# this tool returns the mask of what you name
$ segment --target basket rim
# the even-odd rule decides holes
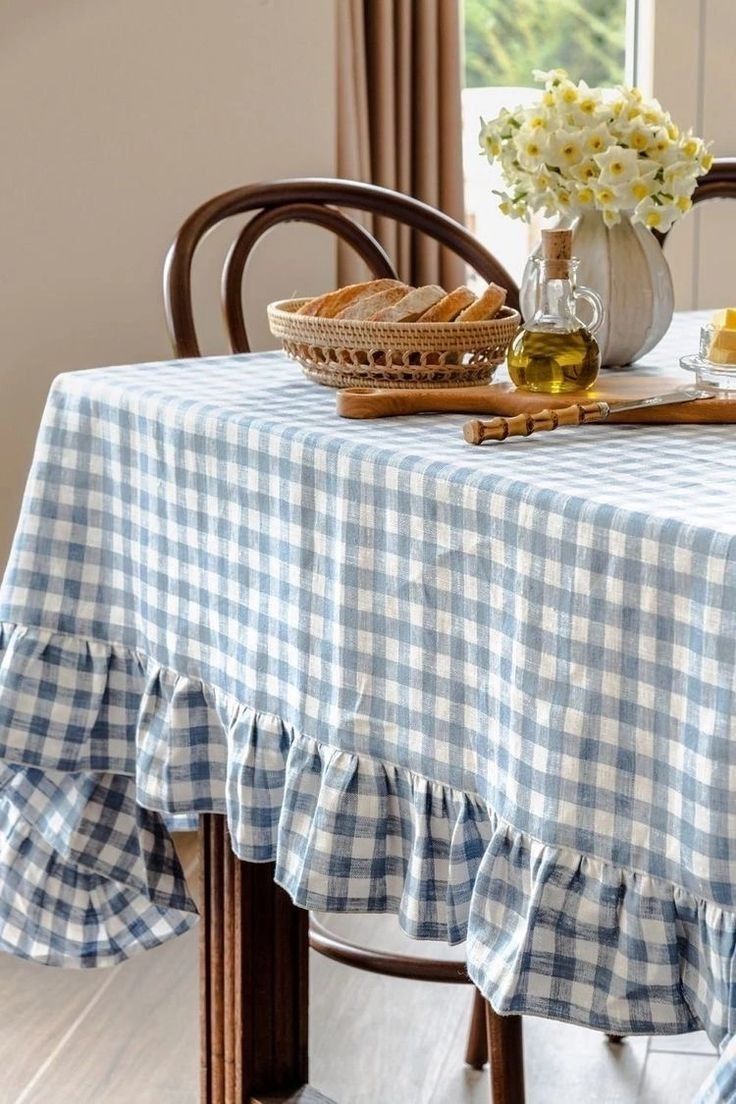
[[[520,324],[521,318],[520,312],[511,307],[504,305],[493,319],[481,320],[422,322],[375,321],[356,319],[324,318],[314,315],[306,315],[298,316],[299,324],[327,324],[345,327],[345,332],[365,332],[366,327],[373,329],[377,335],[386,334],[399,326],[407,335],[434,332],[441,326],[450,327],[458,334],[471,327],[497,327],[499,323],[507,323],[516,319]],[[295,320],[297,309],[314,297],[302,297],[275,301],[267,305],[268,318],[277,321]]]

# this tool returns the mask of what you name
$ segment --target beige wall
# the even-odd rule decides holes
[[[334,175],[334,0],[1,0],[0,7],[0,209],[2,213],[0,309],[0,568],[12,533],[44,398],[54,375],[67,370],[166,357],[169,350],[162,314],[160,284],[163,255],[179,223],[201,200],[240,183],[291,175]],[[249,282],[255,338],[267,343],[261,308],[268,299],[327,286],[333,278],[333,245],[314,228],[278,228],[258,252]],[[215,251],[225,238],[206,241],[198,282],[204,301],[205,351],[224,351],[216,305]]]
[[[696,133],[712,143],[715,156],[736,157],[736,87],[733,81],[733,44],[736,33],[736,3],[732,0],[640,0],[641,28],[640,43],[641,83],[655,94],[683,128],[692,127]],[[736,253],[736,202],[720,201],[701,206],[673,229],[666,248],[673,274],[678,309],[720,307],[736,301],[736,280],[733,276],[733,258]]]

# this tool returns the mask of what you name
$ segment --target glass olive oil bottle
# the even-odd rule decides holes
[[[507,355],[509,375],[516,387],[527,391],[553,393],[586,390],[596,381],[600,367],[600,351],[594,335],[602,320],[602,305],[597,293],[574,284],[578,262],[571,254],[571,230],[542,230],[542,256],[534,261],[536,272],[536,302],[534,314],[514,338]],[[580,299],[586,300],[593,308],[593,321],[586,325],[577,317],[576,306]]]

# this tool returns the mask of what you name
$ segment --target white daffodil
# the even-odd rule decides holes
[[[546,144],[544,136],[532,131],[524,131],[523,127],[517,134],[515,141],[519,164],[523,168],[531,172],[538,170],[543,163]]]
[[[548,142],[546,158],[548,164],[566,169],[579,163],[583,158],[583,147],[579,138],[566,130],[560,129],[551,134]]]
[[[532,191],[539,194],[551,190],[554,184],[552,174],[545,168],[541,168],[532,175],[530,179],[530,187]]]
[[[615,140],[609,127],[606,123],[600,123],[582,134],[582,143],[586,154],[592,155],[601,153],[607,149]]]
[[[651,136],[649,145],[646,150],[650,156],[664,163],[670,151],[677,148],[677,144],[669,136],[666,127],[661,126],[651,128]]]
[[[652,195],[659,187],[653,179],[637,178],[617,188],[619,206],[619,210],[631,212],[644,200]]]
[[[555,84],[565,80],[568,76],[567,71],[561,68],[557,68],[546,71],[538,69],[533,69],[532,73],[534,80],[546,84]]]
[[[564,190],[561,198],[559,189],[555,188],[546,193],[544,202],[540,204],[539,208],[546,217],[553,217],[556,215],[572,213],[573,209],[570,199],[570,193]]]
[[[568,109],[573,105],[578,106],[580,101],[580,92],[577,86],[570,79],[563,79],[553,86],[553,93],[555,104],[562,109]]]
[[[696,186],[698,170],[690,161],[682,160],[673,163],[664,168],[663,175],[662,189],[666,192],[675,196],[682,195],[690,196]]]
[[[674,222],[679,217],[680,213],[675,205],[658,202],[652,197],[648,197],[637,206],[633,214],[633,219],[650,229],[662,232],[668,231]]]
[[[612,187],[604,185],[599,185],[593,188],[595,197],[596,205],[600,210],[612,210],[617,208],[618,204],[618,194],[616,189]]]
[[[636,150],[626,148],[620,145],[612,145],[602,153],[594,156],[594,160],[600,168],[600,183],[616,187],[623,184],[627,184],[641,175],[642,171],[650,172],[652,176],[657,172],[656,166],[652,166],[651,169],[642,169],[642,163]]]
[[[578,188],[575,194],[575,201],[580,208],[592,208],[595,202],[595,192],[593,187],[586,185]]]
[[[693,136],[690,131],[681,141],[680,148],[683,156],[687,159],[694,161],[697,165],[701,172],[707,172],[713,164],[713,157],[707,145],[700,139]]]
[[[636,121],[627,128],[619,128],[622,135],[621,143],[638,152],[645,152],[649,147],[652,141],[652,129],[640,121]]]
[[[527,129],[531,131],[538,131],[547,132],[549,119],[546,114],[540,111],[529,111],[525,119],[523,125],[523,129]]]
[[[589,157],[582,160],[569,168],[568,175],[577,181],[585,185],[593,182],[597,182],[600,174],[600,169],[593,158]]]
[[[479,143],[482,149],[490,160],[497,158],[501,154],[502,146],[502,142],[497,129],[492,123],[484,123],[481,119],[481,129],[479,135]]]

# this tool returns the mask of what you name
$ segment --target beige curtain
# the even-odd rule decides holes
[[[463,195],[461,112],[462,55],[460,0],[338,0],[338,176],[386,186],[425,201],[463,222]],[[413,284],[439,283],[448,288],[464,282],[464,264],[424,235],[414,234],[387,219],[364,220],[378,237],[404,280]],[[338,281],[343,284],[362,278],[363,268],[348,248],[339,246]]]

